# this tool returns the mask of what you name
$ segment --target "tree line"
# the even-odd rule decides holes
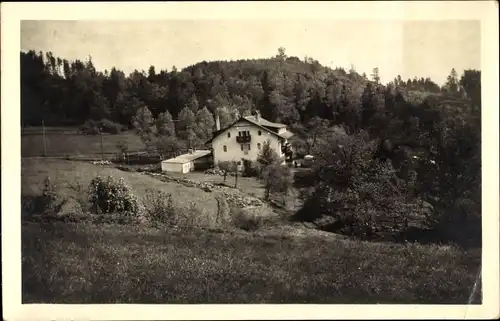
[[[78,60],[72,61],[53,56],[51,52],[46,53],[31,51],[21,54],[21,70],[23,125],[39,125],[42,119],[49,125],[80,125],[90,119],[97,120],[106,119],[132,128],[133,117],[140,107],[147,106],[154,118],[167,111],[176,119],[186,106],[194,113],[205,107],[213,114],[216,110],[224,115],[229,121],[237,115],[242,115],[256,109],[260,110],[264,118],[289,124],[302,123],[316,116],[336,122],[356,126],[352,113],[359,108],[359,101],[367,83],[371,83],[366,76],[357,74],[353,66],[348,73],[342,68],[330,69],[307,57],[302,61],[296,57],[287,57],[283,49],[276,57],[265,59],[202,62],[178,71],[174,65],[170,71],[164,70],[157,72],[152,65],[147,72],[136,70],[128,75],[114,67],[103,72],[95,69],[91,56],[85,61]],[[399,76],[386,86],[379,85],[378,68],[374,68],[372,78],[379,96],[395,95],[397,90],[436,93],[446,92],[456,97],[465,96],[466,90],[453,69],[445,85],[441,87],[428,78],[402,80]]]

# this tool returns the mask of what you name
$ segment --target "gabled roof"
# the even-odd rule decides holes
[[[283,128],[287,126],[284,124],[274,123],[260,117],[258,122],[255,116],[246,116],[240,118],[234,122],[230,125],[218,131],[214,132],[213,137],[208,141],[204,144],[209,144],[218,136],[223,132],[228,129],[232,127],[237,123],[241,121],[245,121],[257,126],[262,129],[274,135],[280,139],[287,139],[294,135],[290,132],[286,132],[280,135],[267,127],[276,128]]]

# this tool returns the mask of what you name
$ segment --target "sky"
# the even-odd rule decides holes
[[[455,68],[460,75],[464,69],[480,69],[480,22],[471,20],[426,21],[352,20],[256,20],[169,20],[115,21],[55,21],[21,21],[21,50],[50,51],[56,56],[70,60],[78,59],[83,60],[91,56],[96,68],[103,71],[114,66],[128,74],[134,70],[147,70],[153,64],[157,71],[164,69],[170,70],[174,65],[179,69],[201,61],[267,58],[276,55],[278,47],[285,47],[287,56],[296,56],[303,60],[305,56],[312,57],[324,65],[332,67],[341,66],[348,69],[352,64],[358,72],[370,75],[374,67],[378,67],[382,83],[390,81],[399,74],[404,79],[416,77],[429,77],[440,85],[444,82],[451,69]]]

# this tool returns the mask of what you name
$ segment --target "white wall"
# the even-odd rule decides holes
[[[181,163],[173,163],[163,162],[161,163],[161,167],[162,171],[170,172],[185,173],[189,172],[193,170],[194,170],[194,163],[192,160],[191,162]]]
[[[244,121],[240,121],[220,134],[213,140],[212,144],[213,150],[214,164],[223,161],[239,161],[243,158],[252,160],[256,160],[260,151],[257,144],[260,143],[261,148],[266,140],[270,139],[271,146],[280,156],[284,156],[281,150],[281,144],[277,136],[270,133],[264,129],[250,123]],[[239,131],[249,131],[251,138],[250,143],[250,149],[246,155],[241,149],[240,143],[235,140]],[[224,152],[223,146],[227,146],[227,152]],[[258,135],[258,131],[261,131],[261,136]],[[230,133],[230,137],[228,137],[228,133]]]
[[[162,161],[161,166],[162,171],[175,172],[182,172],[182,164],[180,163],[171,163],[163,162]]]

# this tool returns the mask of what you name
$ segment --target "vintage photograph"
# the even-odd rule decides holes
[[[484,302],[483,262],[484,209],[482,134],[482,65],[482,22],[476,19],[309,19],[293,18],[203,19],[196,18],[160,19],[22,19],[20,23],[19,78],[20,162],[21,304],[50,304],[428,304],[481,306]]]

